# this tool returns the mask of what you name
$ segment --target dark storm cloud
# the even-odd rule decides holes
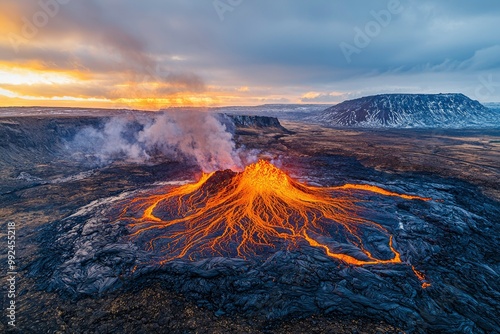
[[[370,44],[353,55],[349,64],[339,45],[343,42],[355,45],[356,27],[364,31],[368,24],[376,20],[372,14],[387,10],[392,0],[358,1],[351,2],[324,0],[311,2],[278,0],[274,1],[255,0],[242,2],[231,11],[223,12],[223,22],[210,2],[176,1],[166,3],[154,2],[131,4],[129,10],[146,13],[154,18],[148,26],[156,42],[153,47],[156,53],[175,52],[186,56],[187,60],[178,65],[199,69],[204,73],[218,75],[212,80],[244,80],[245,85],[304,86],[316,90],[341,89],[348,84],[349,89],[366,90],[362,83],[365,78],[380,77],[380,89],[391,89],[400,85],[425,90],[467,90],[471,94],[480,75],[499,75],[500,39],[496,26],[500,19],[500,2],[491,0],[478,2],[464,1],[424,1],[400,0],[401,11],[392,15],[387,25],[381,27],[380,32],[370,39]],[[432,74],[436,87],[430,87],[428,82],[416,83],[414,78],[425,73]],[[450,85],[447,78],[450,73],[463,82]],[[130,20],[139,22],[139,17]]]
[[[376,83],[378,91],[392,91],[399,88],[420,91],[462,91],[472,96],[484,76],[493,76],[493,80],[500,81],[500,34],[496,31],[500,17],[500,1],[490,0],[475,2],[464,0],[419,1],[415,0],[400,0],[400,10],[395,13],[370,36],[367,45],[356,44],[356,36],[360,30],[366,35],[366,29],[376,21],[374,14],[386,11],[399,0],[315,1],[283,0],[202,1],[190,0],[151,1],[117,0],[102,1],[72,0],[40,34],[40,38],[62,38],[71,34],[110,56],[80,50],[66,50],[68,59],[64,60],[64,54],[55,57],[73,65],[71,56],[78,58],[83,67],[105,73],[109,68],[141,74],[148,73],[145,69],[159,67],[167,69],[166,80],[178,81],[198,91],[203,88],[202,79],[211,85],[238,87],[243,85],[305,92],[310,91],[321,91],[321,100],[327,99],[331,92],[340,91],[345,94],[371,91]],[[348,58],[341,47],[343,42],[357,49]],[[488,98],[500,100],[500,86]],[[28,15],[34,9],[23,6],[22,14]],[[225,3],[224,12],[213,4]],[[0,50],[0,57],[7,57],[4,51]],[[110,59],[114,59],[115,64],[110,66]]]

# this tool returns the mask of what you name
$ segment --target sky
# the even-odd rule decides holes
[[[312,103],[335,104],[349,99],[382,93],[438,93],[459,92],[482,102],[500,102],[500,1],[428,0],[180,0],[0,0],[0,106],[43,106],[158,109],[175,106],[210,106]]]

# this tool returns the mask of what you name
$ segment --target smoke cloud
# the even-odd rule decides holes
[[[176,160],[196,163],[205,172],[228,169],[241,170],[243,165],[242,158],[243,153],[241,148],[237,150],[232,134],[218,115],[200,112],[185,111],[139,116],[115,117],[98,126],[86,127],[79,131],[71,141],[67,143],[67,148],[76,155],[84,155],[86,159],[96,160],[100,164],[106,164],[116,160],[125,160],[135,162],[144,162],[160,156]]]

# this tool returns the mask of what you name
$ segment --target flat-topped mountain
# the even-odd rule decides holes
[[[226,127],[230,132],[235,132],[238,128],[239,130],[250,129],[267,129],[281,132],[290,133],[287,129],[282,126],[280,122],[276,117],[250,115],[239,115],[222,113],[217,115],[219,115],[219,119]]]
[[[235,115],[228,114],[224,114],[224,116],[232,120],[232,121],[236,127],[249,128],[247,127],[262,128],[273,127],[278,128],[282,128],[282,127],[279,121],[276,117],[260,116]]]
[[[498,125],[499,118],[497,113],[462,94],[386,94],[371,96],[345,101],[308,118],[311,121],[333,126],[375,127],[430,128],[435,127],[458,128],[471,126]]]

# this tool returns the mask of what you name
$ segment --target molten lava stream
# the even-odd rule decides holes
[[[213,254],[238,256],[244,258],[266,249],[273,249],[281,243],[289,247],[297,247],[305,243],[310,246],[324,250],[328,256],[353,265],[402,263],[400,253],[393,247],[393,238],[383,226],[359,216],[357,201],[352,192],[368,192],[411,200],[417,199],[426,201],[431,199],[410,195],[398,194],[375,186],[348,184],[338,187],[317,187],[305,185],[293,180],[285,173],[267,161],[261,160],[248,166],[240,173],[228,171],[203,174],[198,182],[171,189],[168,193],[153,195],[132,199],[123,210],[120,218],[130,220],[129,226],[133,229],[132,237],[147,236],[151,250],[158,244],[163,246],[161,265],[174,259],[187,258],[192,259]],[[362,242],[363,230],[384,235],[388,241],[388,250],[393,256],[386,259],[373,255]],[[335,239],[353,244],[360,252],[356,256],[334,249],[322,240],[334,238],[329,232],[332,228],[336,228]],[[413,268],[414,272],[422,282],[425,278]],[[142,212],[140,217],[134,217],[138,212]]]

